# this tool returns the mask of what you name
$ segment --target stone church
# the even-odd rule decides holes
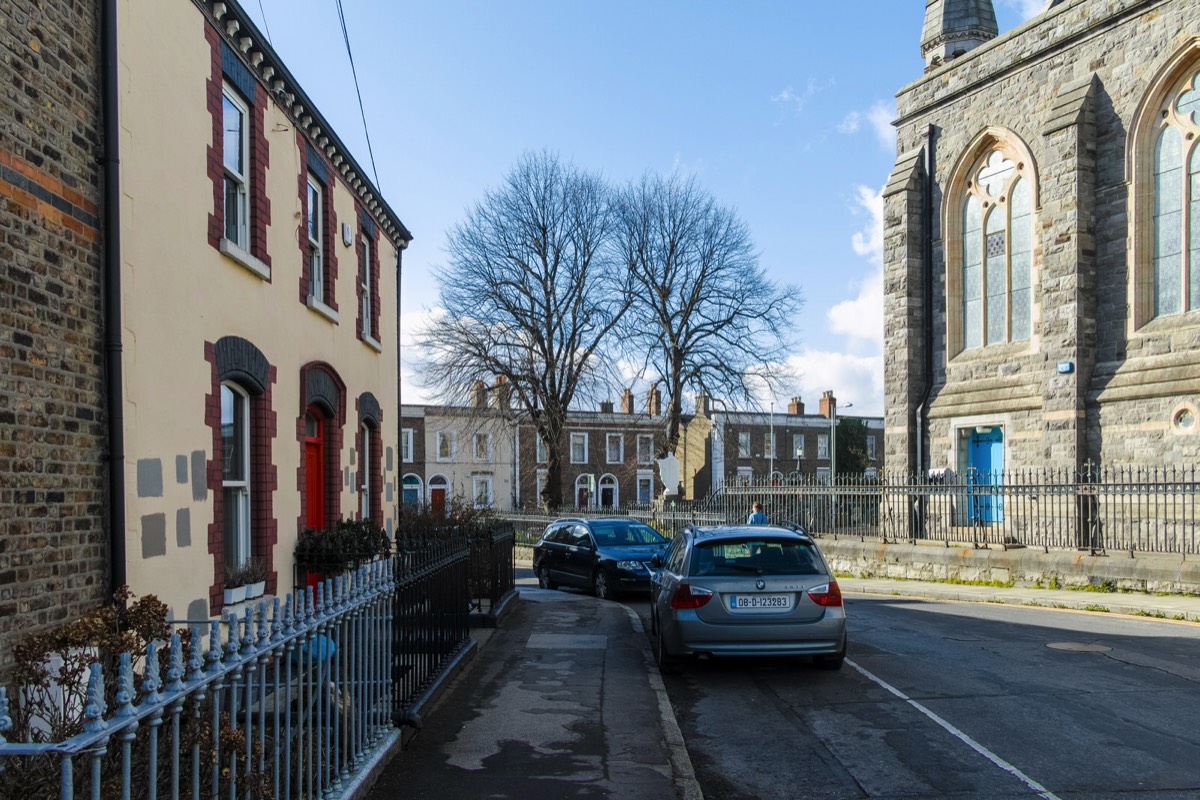
[[[915,474],[949,469],[960,475],[1044,468],[1149,467],[1196,464],[1200,449],[1200,4],[1194,0],[1049,0],[1037,16],[1000,36],[992,0],[927,0],[921,46],[925,69],[897,95],[898,160],[885,188],[886,445],[888,465]]]

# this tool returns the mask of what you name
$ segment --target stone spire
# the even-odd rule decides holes
[[[998,27],[992,0],[926,0],[926,9],[921,46],[922,55],[926,62],[927,71],[963,54],[998,35]]]

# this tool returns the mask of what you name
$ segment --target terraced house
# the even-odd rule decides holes
[[[1023,26],[999,36],[991,0],[927,0],[921,47],[926,70],[898,93],[898,160],[885,192],[886,444],[888,465],[912,473],[934,468],[979,474],[1046,466],[1076,469],[1088,464],[1148,467],[1195,463],[1200,453],[1200,91],[1200,5],[1190,0],[1052,0]]]
[[[100,5],[51,0],[37,4],[5,4],[5,91],[0,143],[0,221],[5,226],[0,412],[8,415],[0,455],[6,482],[0,495],[0,641],[15,629],[54,623],[123,583],[167,601],[174,617],[205,618],[225,611],[226,570],[256,559],[267,568],[267,592],[291,592],[293,543],[304,527],[326,528],[339,518],[368,518],[391,530],[398,505],[398,289],[400,256],[412,236],[237,2],[108,0]]]

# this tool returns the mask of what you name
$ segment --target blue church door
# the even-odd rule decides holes
[[[971,488],[970,521],[984,523],[1002,522],[1003,518],[1002,500],[992,487],[1001,485],[1004,466],[1003,431],[999,425],[986,428],[976,428],[971,434],[968,441],[968,483]]]

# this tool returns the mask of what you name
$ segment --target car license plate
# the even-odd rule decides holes
[[[767,594],[737,595],[729,595],[729,607],[731,611],[768,610],[783,611],[790,610],[792,606],[793,594]]]

